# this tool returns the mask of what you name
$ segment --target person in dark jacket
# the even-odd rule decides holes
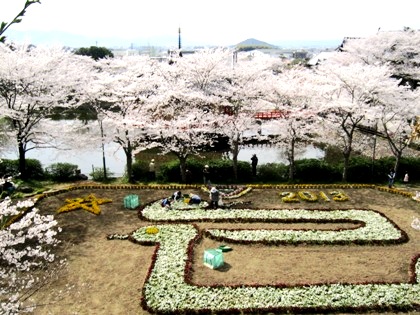
[[[253,154],[251,158],[252,171],[252,175],[255,177],[257,173],[258,157],[257,158],[256,154]]]
[[[392,169],[391,169],[388,175],[388,187],[391,188],[392,188],[393,184],[394,184],[395,176],[395,171]]]

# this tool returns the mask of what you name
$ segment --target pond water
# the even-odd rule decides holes
[[[37,159],[41,162],[44,168],[53,163],[69,163],[78,165],[82,173],[87,175],[92,172],[93,167],[97,168],[102,167],[102,152],[99,148],[97,151],[92,151],[77,149],[64,151],[55,149],[39,149],[37,150],[32,150],[27,153],[27,158]],[[237,160],[250,162],[252,154],[256,154],[259,160],[258,165],[269,163],[281,163],[288,164],[284,149],[276,147],[258,146],[241,148]],[[119,177],[123,175],[125,168],[126,159],[123,150],[119,148],[116,144],[110,144],[105,146],[105,152],[106,166],[115,176]],[[296,159],[311,158],[323,158],[324,152],[320,149],[309,145],[303,150],[297,152]],[[0,157],[0,158],[17,159],[18,153],[9,153]],[[225,158],[231,158],[231,154],[220,154]]]
[[[69,150],[60,150],[51,148],[43,149],[31,150],[27,152],[27,158],[38,159],[44,168],[54,163],[69,163],[78,165],[82,173],[88,175],[91,173],[93,168],[100,168],[103,166],[102,157],[102,151],[99,147],[95,150],[91,150],[76,148]],[[250,146],[242,147],[238,156],[238,160],[250,162],[251,156],[255,153],[259,160],[259,165],[269,163],[288,163],[285,154],[285,147],[281,148],[277,147],[263,146]],[[105,145],[105,152],[106,166],[114,176],[119,177],[123,175],[125,170],[126,158],[122,149],[115,143]],[[309,144],[305,149],[296,152],[296,159],[309,158],[322,158],[325,152]],[[277,133],[274,123],[269,121],[262,124],[260,131],[262,135],[272,135]],[[171,159],[171,157],[162,158],[156,155],[156,151],[151,151],[151,153],[139,153],[140,158],[147,161],[153,158],[157,159],[157,165],[159,168],[159,161],[163,162]],[[207,154],[213,158],[221,158],[232,159],[231,154],[218,152]],[[17,151],[0,154],[0,158],[13,159],[17,159],[18,155]],[[243,135],[248,136],[255,136],[258,130],[250,130]],[[73,124],[72,120],[56,121],[57,124]]]
[[[39,160],[44,168],[54,163],[69,163],[78,165],[82,173],[87,175],[92,172],[93,167],[98,168],[103,166],[101,148],[95,151],[78,149],[66,150],[61,150],[50,148],[45,149],[29,150],[25,157]],[[105,151],[106,167],[117,177],[122,176],[124,172],[126,160],[123,150],[119,148],[117,144],[110,144],[105,147]],[[18,154],[11,152],[0,157],[1,158],[14,159],[18,159]]]
[[[288,164],[284,148],[261,146],[255,146],[253,147],[246,147],[241,149],[238,155],[238,160],[242,161],[246,161],[250,162],[252,154],[256,154],[258,158],[258,165],[269,163],[281,163]],[[311,158],[320,159],[324,157],[324,151],[311,145],[309,145],[302,150],[298,150],[296,154],[296,159],[302,159]]]

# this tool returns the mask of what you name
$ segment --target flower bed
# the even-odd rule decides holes
[[[215,187],[221,192],[221,196],[225,199],[233,199],[241,197],[246,194],[250,192],[253,188],[249,186],[245,186],[225,185],[219,185]],[[209,189],[205,186],[201,186],[202,191],[208,194],[210,193]]]
[[[369,189],[374,189],[400,195],[406,197],[416,200],[415,194],[409,192],[383,186],[378,186],[371,184],[295,184],[291,185],[283,184],[249,184],[244,186],[219,186],[222,187],[235,187],[235,189],[227,198],[227,199],[240,197],[254,189],[277,189],[281,190],[290,189]],[[76,190],[105,189],[125,189],[134,190],[157,189],[164,190],[169,189],[174,190],[197,189],[201,189],[206,192],[208,192],[208,188],[204,186],[191,184],[187,185],[179,184],[159,185],[155,184],[147,185],[142,184],[138,185],[115,185],[89,184],[87,185],[72,185],[66,188],[45,192],[35,196],[35,200],[41,200],[48,197],[57,195],[66,192]],[[326,194],[321,194],[321,198],[327,201],[328,197],[324,196]]]
[[[250,222],[287,222],[291,223],[302,222],[330,223],[337,222],[344,222],[361,223],[358,228],[338,231],[313,231],[304,233],[314,235],[314,239],[323,240],[320,242],[354,242],[359,243],[364,242],[368,243],[388,239],[389,242],[399,242],[407,240],[406,234],[401,230],[391,221],[383,215],[372,210],[294,210],[236,209],[228,210],[222,209],[206,210],[205,208],[197,207],[188,211],[174,209],[168,210],[161,206],[159,200],[143,208],[140,212],[139,217],[145,220],[176,223],[197,221]],[[285,233],[294,241],[308,242],[308,238],[303,237],[301,238],[297,237],[299,231]],[[286,239],[281,240],[277,239],[280,244]],[[212,236],[221,237],[217,233]],[[277,236],[279,232],[274,232]]]
[[[262,285],[201,286],[192,283],[192,255],[195,245],[203,235],[219,240],[241,243],[282,244],[320,244],[324,245],[355,244],[386,245],[405,242],[408,240],[407,234],[381,213],[367,209],[331,210],[310,210],[226,209],[206,210],[201,206],[185,209],[164,210],[158,201],[141,207],[140,215],[142,219],[159,222],[159,224],[140,228],[129,235],[112,235],[108,239],[127,239],[140,244],[157,245],[152,263],[142,290],[142,307],[152,313],[221,313],[304,312],[309,313],[324,312],[400,311],[420,310],[420,255],[413,257],[410,267],[411,279],[405,283],[367,283],[305,284],[297,286],[290,286],[286,284]],[[354,228],[325,230],[228,229],[209,229],[201,233],[195,225],[186,223],[195,221],[230,222],[277,222],[354,223]],[[247,186],[268,189],[316,189],[327,188],[333,190],[349,188],[365,188],[380,189],[372,185],[347,185],[289,185],[268,185],[264,187]],[[57,192],[45,193],[41,198],[75,189],[112,189],[111,186],[103,186],[90,185],[85,187],[76,187]],[[125,185],[114,189],[150,189],[150,186]],[[158,189],[183,189],[200,187],[169,185]],[[328,196],[320,194],[317,199],[325,201]],[[385,188],[385,192],[396,193]],[[400,195],[408,197],[408,193]]]
[[[383,310],[409,310],[418,308],[418,297],[420,293],[420,257],[413,258],[412,269],[412,281],[408,283],[393,284],[383,283],[337,284],[290,286],[283,284],[272,286],[198,286],[191,283],[192,263],[192,250],[200,235],[195,225],[185,225],[180,222],[196,221],[257,222],[351,222],[357,225],[353,229],[320,230],[233,229],[207,229],[204,234],[217,240],[244,243],[283,244],[371,244],[394,244],[408,241],[407,235],[381,213],[370,210],[265,210],[246,209],[228,210],[219,209],[207,211],[199,208],[189,211],[162,211],[157,202],[150,204],[142,210],[142,217],[149,220],[179,223],[171,225],[158,225],[159,229],[166,229],[154,239],[141,229],[132,233],[130,239],[135,242],[151,244],[155,242],[159,243],[149,275],[143,289],[142,305],[146,310],[159,313],[220,312],[269,312],[284,311],[311,312]]]
[[[192,251],[195,243],[199,238],[199,231],[194,225],[182,224],[174,225],[158,225],[159,233],[152,235],[145,232],[145,228],[141,228],[132,233],[130,237],[132,241],[142,244],[158,244],[153,259],[152,265],[143,288],[142,304],[143,308],[153,313],[202,313],[221,312],[225,313],[252,312],[318,312],[341,311],[388,310],[409,310],[418,308],[418,298],[420,294],[420,256],[414,257],[411,267],[412,279],[411,283],[381,283],[337,284],[290,286],[282,284],[271,286],[250,286],[246,285],[230,286],[205,286],[193,285],[190,280]]]

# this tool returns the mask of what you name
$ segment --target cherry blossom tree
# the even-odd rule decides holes
[[[108,106],[96,106],[97,110],[99,110],[105,133],[103,141],[112,141],[118,144],[124,151],[126,158],[126,176],[130,182],[132,179],[132,168],[134,151],[147,138],[144,129],[150,113],[148,112],[149,104],[155,96],[159,81],[154,73],[152,61],[148,57],[138,56],[126,56],[122,58],[104,59],[98,61],[97,66],[100,70],[97,74],[96,79],[91,82],[89,89],[86,93],[91,101],[103,104],[108,104]]]
[[[341,50],[351,55],[364,63],[371,65],[387,65],[391,67],[393,75],[397,78],[402,79],[401,84],[409,83],[412,88],[417,88],[420,81],[420,31],[406,27],[400,31],[378,31],[377,34],[363,38],[347,38],[341,48]]]
[[[273,59],[265,55],[255,52],[252,54],[241,55],[235,59],[233,65],[227,65],[222,75],[222,81],[213,94],[220,98],[220,105],[224,110],[220,121],[222,125],[221,131],[229,140],[230,150],[232,154],[233,171],[236,180],[238,177],[237,164],[240,145],[244,143],[244,133],[251,130],[258,130],[259,126],[255,117],[256,112],[267,106],[268,102],[264,100],[263,96],[267,89],[267,81],[272,78],[271,74],[273,65]]]
[[[390,149],[395,158],[394,170],[397,175],[401,158],[408,147],[410,143],[410,135],[415,128],[416,116],[420,114],[420,105],[418,91],[412,91],[406,87],[401,86],[401,97],[393,102],[383,104],[382,111],[380,117],[380,126],[379,131],[384,133]]]
[[[386,66],[369,65],[355,62],[353,57],[345,53],[338,53],[336,58],[332,58],[318,69],[320,77],[326,80],[327,84],[323,86],[324,96],[328,95],[328,99],[319,104],[318,112],[331,124],[331,130],[337,130],[341,143],[342,153],[344,158],[343,175],[343,181],[347,181],[347,173],[350,157],[354,147],[358,128],[361,125],[365,122],[373,121],[378,116],[382,109],[392,103],[401,100],[404,95],[405,87],[400,85],[400,81],[392,77],[392,72],[390,68]]]
[[[364,63],[372,65],[388,65],[391,69],[393,76],[401,80],[401,85],[409,84],[413,90],[418,89],[420,81],[420,31],[406,27],[402,30],[398,31],[380,31],[376,34],[365,38],[351,38],[346,40],[341,48],[341,50],[351,55],[355,58]],[[393,139],[389,138],[388,140],[391,150],[398,160],[398,154]],[[389,124],[393,123],[388,119],[393,116],[388,113],[384,120]],[[410,134],[415,134],[415,124],[411,123],[412,129]],[[407,121],[413,121],[415,117],[407,117]],[[393,125],[399,125],[398,122]]]
[[[311,143],[316,142],[318,137],[322,134],[323,126],[321,123],[321,117],[319,117],[312,104],[317,98],[316,96],[318,92],[316,88],[317,84],[315,74],[310,70],[299,66],[291,68],[285,67],[274,76],[271,85],[271,92],[265,97],[274,104],[276,109],[282,113],[282,117],[271,122],[270,127],[277,136],[273,141],[276,145],[283,144],[287,145],[287,159],[289,163],[289,180],[294,181],[295,165],[295,150]]]
[[[45,216],[40,214],[38,209],[34,208],[34,202],[31,200],[20,201],[14,204],[8,197],[0,203],[0,313],[5,314],[17,314],[23,311],[31,311],[35,306],[25,303],[46,279],[45,277],[38,278],[33,272],[50,266],[55,259],[52,249],[58,244],[57,233],[61,231],[52,215]]]
[[[159,147],[162,154],[173,153],[178,159],[180,163],[181,180],[185,183],[187,179],[186,174],[186,165],[188,157],[192,155],[199,155],[214,144],[214,140],[213,126],[217,125],[217,117],[210,114],[198,108],[186,109],[183,105],[187,104],[190,105],[185,97],[183,101],[178,103],[177,105],[173,104],[174,116],[170,118],[169,110],[165,111],[165,116],[168,120],[162,117],[154,119],[148,128],[149,132],[155,131],[155,135],[147,147]],[[177,110],[178,106],[184,107]]]
[[[170,152],[179,158],[182,182],[186,182],[186,163],[189,156],[199,154],[213,145],[219,124],[217,114],[219,109],[218,102],[219,98],[211,94],[217,85],[228,56],[224,50],[203,50],[189,56],[175,59],[170,63],[160,63],[156,65],[156,70],[162,80],[159,89],[159,97],[155,98],[155,103],[149,107],[150,119],[145,130],[153,137],[145,147],[149,148],[155,146],[160,147],[162,155]]]
[[[67,129],[59,130],[48,128],[49,117],[55,109],[59,108],[63,111],[76,106],[81,100],[79,93],[81,85],[86,84],[84,73],[86,73],[81,57],[75,56],[61,48],[51,47],[29,47],[25,45],[11,49],[3,45],[0,45],[0,94],[0,103],[1,115],[8,123],[8,136],[15,139],[19,157],[19,168],[22,178],[26,178],[26,168],[25,155],[29,150],[54,146],[56,141],[62,137]]]

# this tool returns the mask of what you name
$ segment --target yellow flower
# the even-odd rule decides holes
[[[100,214],[100,210],[99,205],[106,203],[112,202],[112,200],[110,199],[99,199],[93,194],[88,195],[83,198],[66,199],[65,202],[68,204],[56,210],[59,213],[66,212],[81,209],[91,212],[97,215]]]
[[[150,226],[145,228],[147,229],[145,230],[147,234],[156,234],[160,231],[159,230],[156,226]]]
[[[299,190],[298,195],[302,200],[310,202],[314,202],[318,200],[318,197],[313,193],[309,191],[300,191]]]

